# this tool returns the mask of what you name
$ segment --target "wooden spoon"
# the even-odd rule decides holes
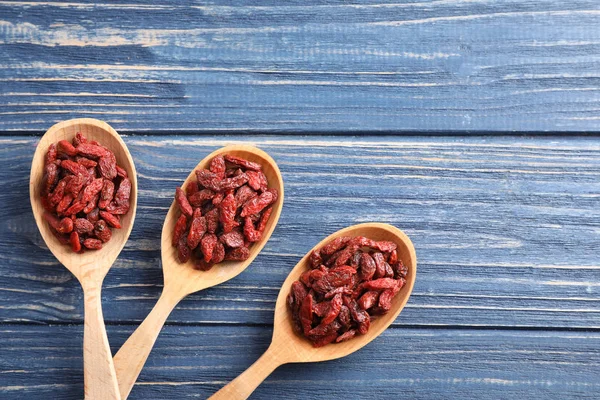
[[[38,144],[32,163],[30,178],[30,200],[36,222],[42,236],[47,246],[59,261],[79,280],[84,292],[84,383],[85,399],[104,400],[120,399],[117,381],[104,323],[101,305],[101,286],[104,278],[125,244],[132,229],[136,212],[137,196],[137,180],[134,162],[125,144],[117,132],[106,123],[95,119],[84,118],[65,121],[52,126],[44,135]],[[87,251],[82,254],[73,253],[69,246],[61,244],[53,234],[43,216],[44,211],[40,196],[44,171],[44,158],[50,144],[63,140],[71,141],[78,131],[89,139],[97,141],[114,152],[118,164],[126,170],[132,185],[129,212],[121,219],[122,229],[112,229],[112,237],[101,250]]]
[[[269,239],[280,217],[284,196],[283,180],[278,167],[274,160],[266,153],[255,147],[246,145],[231,145],[215,151],[202,160],[188,176],[183,186],[184,191],[188,184],[196,180],[195,171],[199,169],[208,168],[211,160],[218,155],[230,154],[261,164],[269,183],[269,187],[277,189],[279,196],[261,239],[250,248],[250,257],[244,261],[226,261],[216,265],[209,271],[194,270],[192,259],[185,264],[179,263],[176,250],[171,244],[174,227],[179,214],[177,205],[174,200],[164,221],[161,242],[161,250],[164,286],[161,296],[149,315],[123,345],[114,357],[120,393],[123,400],[127,398],[168,316],[180,300],[189,294],[220,284],[235,277],[247,268],[259,253]]]
[[[398,229],[388,224],[376,223],[366,223],[351,226],[336,232],[320,242],[304,256],[291,272],[283,284],[278,296],[275,308],[274,330],[271,344],[265,353],[251,366],[239,376],[212,396],[212,400],[224,400],[245,399],[249,397],[259,384],[279,366],[288,363],[311,362],[317,362],[335,359],[351,354],[369,343],[385,330],[397,317],[407,302],[414,285],[416,274],[416,256],[414,247],[408,236]],[[363,236],[376,240],[387,240],[395,242],[398,246],[397,250],[398,256],[408,268],[407,283],[393,299],[391,310],[386,314],[373,319],[366,335],[359,335],[347,341],[339,343],[333,343],[320,348],[314,348],[307,339],[298,335],[293,331],[291,319],[286,303],[286,297],[290,292],[292,283],[298,280],[303,272],[308,269],[308,258],[313,249],[320,248],[332,240],[341,236]]]

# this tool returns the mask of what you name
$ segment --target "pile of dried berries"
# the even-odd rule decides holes
[[[292,315],[293,328],[299,334],[303,334],[313,343],[314,347],[321,347],[334,341],[341,342],[352,338],[357,334],[366,334],[370,326],[371,317],[383,314],[390,310],[393,298],[405,284],[408,270],[398,257],[395,243],[387,241],[376,241],[363,237],[340,237],[333,240],[318,250],[313,251],[309,258],[310,270],[303,273],[299,280],[293,283],[286,301]]]
[[[125,170],[117,165],[114,153],[95,141],[89,141],[81,133],[77,133],[72,142],[65,140],[50,145],[45,157],[45,167],[42,185],[41,198],[45,210],[44,217],[49,224],[52,231],[62,244],[70,244],[73,252],[82,252],[82,246],[88,249],[101,249],[103,244],[111,239],[112,233],[109,227],[121,228],[119,215],[124,215],[129,211],[130,205],[131,182]]]
[[[246,260],[250,255],[249,246],[261,239],[272,210],[272,205],[277,201],[278,193],[276,189],[269,189],[267,179],[260,165],[235,156],[225,155],[212,158],[209,169],[196,170],[197,182],[190,182],[184,191],[178,187],[175,196],[181,214],[176,222],[172,239],[172,245],[177,248],[179,261],[185,263],[195,254],[195,268],[206,271],[224,260]]]

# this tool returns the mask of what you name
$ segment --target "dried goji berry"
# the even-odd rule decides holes
[[[101,211],[97,208],[95,208],[87,214],[87,218],[90,222],[95,223],[99,220],[99,211]]]
[[[112,214],[106,211],[100,211],[99,213],[101,218],[105,220],[107,224],[115,228],[120,229],[121,227],[120,221],[118,217],[118,216]]]
[[[219,189],[222,191],[235,189],[240,187],[246,183],[248,182],[248,176],[244,173],[243,174],[232,177],[223,179],[219,184]]]
[[[44,212],[43,217],[54,230],[59,231],[61,222],[57,217],[52,214],[48,212]]]
[[[217,178],[221,180],[225,178],[226,167],[224,158],[220,154],[212,159],[210,165],[209,170],[216,175]]]
[[[247,185],[243,185],[236,190],[235,196],[236,204],[239,206],[237,207],[241,206],[249,200],[253,198],[258,196],[259,195],[248,186]]]
[[[373,278],[374,279],[385,277],[386,273],[385,259],[382,253],[377,252],[372,254],[372,257],[375,262],[376,268]]]
[[[342,248],[351,238],[352,237],[339,237],[326,244],[320,251],[320,253],[328,256],[333,254]]]
[[[240,215],[243,217],[258,213],[271,204],[275,201],[273,192],[269,191],[265,191],[259,196],[252,199],[246,202],[243,206],[242,211]]]
[[[93,232],[95,236],[103,242],[105,243],[109,241],[110,240],[112,236],[112,232],[111,231],[104,220],[99,220],[95,223],[94,227],[94,231]]]
[[[221,234],[219,238],[221,242],[231,248],[235,248],[240,247],[244,245],[244,237],[241,232],[235,230],[229,231],[231,232]]]
[[[260,232],[254,228],[254,225],[251,218],[250,217],[246,217],[244,221],[244,237],[250,242],[255,242],[260,240],[262,236],[262,232]]]
[[[113,199],[115,186],[113,182],[105,179],[103,182],[103,186],[98,204],[99,209],[105,209],[110,203]]]
[[[74,228],[80,235],[83,234],[87,234],[91,233],[94,229],[94,224],[93,224],[85,218],[77,218],[74,223]]]
[[[81,249],[81,245],[79,237],[79,235],[76,231],[72,231],[69,238],[69,241],[71,245],[72,251],[78,253]]]
[[[205,215],[207,222],[207,231],[211,233],[215,233],[218,228],[219,220],[219,209],[215,208],[207,212]]]
[[[94,144],[94,141],[87,143],[80,143],[76,148],[79,154],[83,155],[90,158],[100,158],[106,156],[109,152],[101,146]]]
[[[86,248],[91,249],[97,250],[102,248],[102,241],[98,239],[90,238],[88,238],[84,240],[83,244]]]
[[[246,160],[235,156],[229,155],[225,155],[224,157],[226,161],[244,168],[247,169],[257,171],[261,170],[261,165],[257,163]]]
[[[225,255],[225,260],[238,261],[243,261],[249,258],[250,254],[250,251],[248,247],[243,246],[241,247],[235,248],[228,251]]]
[[[78,131],[73,139],[73,145],[76,146],[77,146],[81,143],[87,143],[87,139],[84,135],[79,132]]]
[[[311,294],[308,294],[304,299],[301,305],[300,310],[300,319],[302,326],[304,334],[307,336],[312,328],[313,316],[313,298]]]
[[[58,181],[59,176],[58,167],[56,164],[49,164],[45,167],[45,171],[43,179],[43,186],[42,195],[46,195],[51,192]]]
[[[373,306],[377,301],[379,294],[379,292],[375,291],[367,291],[367,292],[363,294],[357,302],[360,308],[364,309],[362,310],[367,310]]]
[[[182,214],[183,214],[188,217],[192,217],[193,211],[192,207],[189,202],[185,193],[180,187],[177,187],[176,190],[175,199],[177,203]]]
[[[80,164],[86,168],[93,168],[97,166],[97,162],[92,160],[85,157],[77,156],[75,159],[76,162]]]
[[[192,220],[188,234],[187,239],[188,246],[193,250],[197,247],[205,233],[207,229],[206,218],[201,215],[201,210],[198,208],[194,210],[194,211]]]
[[[209,189],[203,189],[192,194],[188,194],[188,200],[190,204],[194,207],[201,207],[203,204],[205,202],[212,199],[215,195],[215,192]],[[198,185],[195,183],[193,183],[192,187]]]
[[[310,253],[309,260],[309,264],[311,268],[315,268],[319,267],[322,263],[322,258],[319,250],[315,249]]]
[[[217,175],[213,173],[208,170],[196,170],[196,175],[198,183],[202,188],[206,188],[211,190],[215,192],[219,192],[220,188],[219,184],[220,180]]]
[[[368,290],[382,290],[394,288],[398,283],[397,280],[395,280],[391,278],[379,278],[381,279],[377,279],[370,281],[364,283],[364,288]]]
[[[187,243],[187,239],[185,235],[183,235],[180,239],[178,245],[177,244],[178,258],[179,262],[184,263],[188,261],[190,259],[191,255],[191,250],[188,246]]]
[[[45,156],[45,161],[44,166],[50,165],[50,164],[54,163],[57,159],[57,148],[56,144],[52,143],[49,147],[47,152]]]
[[[62,215],[64,212],[69,206],[73,200],[73,196],[70,194],[66,194],[60,201],[56,207],[56,211],[58,215]]]
[[[220,242],[217,242],[214,247],[212,256],[211,263],[216,264],[217,264],[223,261],[225,257],[225,253],[226,254],[224,245]]]
[[[200,244],[202,253],[205,261],[210,262],[212,258],[215,247],[218,241],[218,239],[216,235],[212,233],[206,233],[203,237]]]
[[[324,318],[322,319],[321,324],[329,324],[333,322],[338,315],[341,309],[343,303],[342,299],[342,295],[338,292],[333,298],[330,303],[330,306],[328,311]]]
[[[76,149],[69,141],[65,140],[62,140],[58,142],[58,151],[69,156],[75,156],[79,153]]]
[[[114,179],[117,175],[117,166],[116,159],[115,155],[111,152],[107,152],[105,156],[100,157],[98,161],[98,168],[100,175],[106,179],[110,180]]]
[[[174,231],[172,238],[172,247],[176,247],[179,242],[179,241],[183,235],[184,235],[187,228],[187,220],[186,216],[182,214],[183,215],[180,215],[175,224]]]
[[[117,176],[121,178],[128,178],[128,174],[126,170],[118,165],[116,167],[117,172]]]
[[[114,200],[117,206],[122,206],[129,205],[129,201],[132,187],[131,182],[128,178],[122,179],[116,192],[114,196]]]
[[[59,232],[64,234],[69,233],[73,231],[74,224],[72,219],[68,217],[64,217],[60,222],[59,228],[55,229]]]
[[[235,199],[232,194],[228,194],[223,200],[219,206],[219,215],[220,221],[223,226],[224,233],[230,232],[237,224],[235,221],[236,208]]]

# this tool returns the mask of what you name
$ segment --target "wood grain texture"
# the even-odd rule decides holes
[[[590,332],[561,332],[446,330],[391,328],[362,350],[344,359],[312,364],[291,364],[280,367],[260,386],[251,398],[258,399],[288,398],[293,399],[369,399],[373,398],[456,399],[474,400],[484,398],[557,400],[595,398],[600,389],[597,375],[600,364],[600,335]],[[231,326],[209,327],[182,327],[168,326],[158,339],[156,347],[131,394],[130,399],[205,399],[255,361],[267,347],[271,337],[271,328]],[[16,327],[8,325],[0,328],[0,397],[7,400],[27,398],[33,400],[73,400],[82,398],[81,378],[81,326],[42,326]],[[108,332],[115,351],[132,330],[127,327],[108,326]]]
[[[419,275],[409,302],[394,326],[442,326],[600,328],[600,267],[597,256],[600,245],[600,216],[599,205],[600,146],[596,138],[528,138],[311,137],[253,136],[187,137],[124,137],[137,165],[139,194],[138,215],[130,240],[104,281],[103,293],[104,315],[109,323],[138,324],[148,313],[161,293],[160,230],[175,189],[202,157],[227,143],[248,142],[265,150],[278,162],[286,187],[286,199],[279,224],[267,245],[250,268],[230,282],[188,297],[177,306],[168,322],[178,324],[271,324],[277,293],[287,274],[303,255],[324,236],[346,226],[367,221],[388,222],[409,234],[419,255]],[[0,194],[0,311],[1,322],[46,323],[82,323],[81,293],[74,278],[53,259],[38,235],[27,200],[27,173],[37,138],[23,136],[0,139],[0,172],[3,185]]]
[[[59,120],[90,115],[106,120],[119,131],[268,132],[536,131],[598,131],[600,101],[598,64],[600,57],[600,8],[597,0],[550,1],[512,0],[429,0],[410,2],[332,1],[267,1],[261,3],[218,1],[206,5],[191,1],[141,1],[93,3],[84,0],[73,2],[27,1],[0,1],[0,132],[42,130]]]

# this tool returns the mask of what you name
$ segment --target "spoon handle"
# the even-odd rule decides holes
[[[105,327],[101,305],[101,281],[100,284],[84,287],[84,340],[83,347],[84,353],[83,357],[84,361],[84,391],[86,400],[119,400],[120,398],[114,365]]]
[[[236,400],[247,399],[253,392],[276,368],[285,363],[278,360],[275,356],[275,352],[272,345],[260,358],[240,375],[208,399],[211,400]]]
[[[119,390],[122,400],[127,398],[137,379],[167,318],[181,298],[171,294],[163,291],[158,301],[152,310],[142,323],[122,346],[114,357],[114,361]]]

